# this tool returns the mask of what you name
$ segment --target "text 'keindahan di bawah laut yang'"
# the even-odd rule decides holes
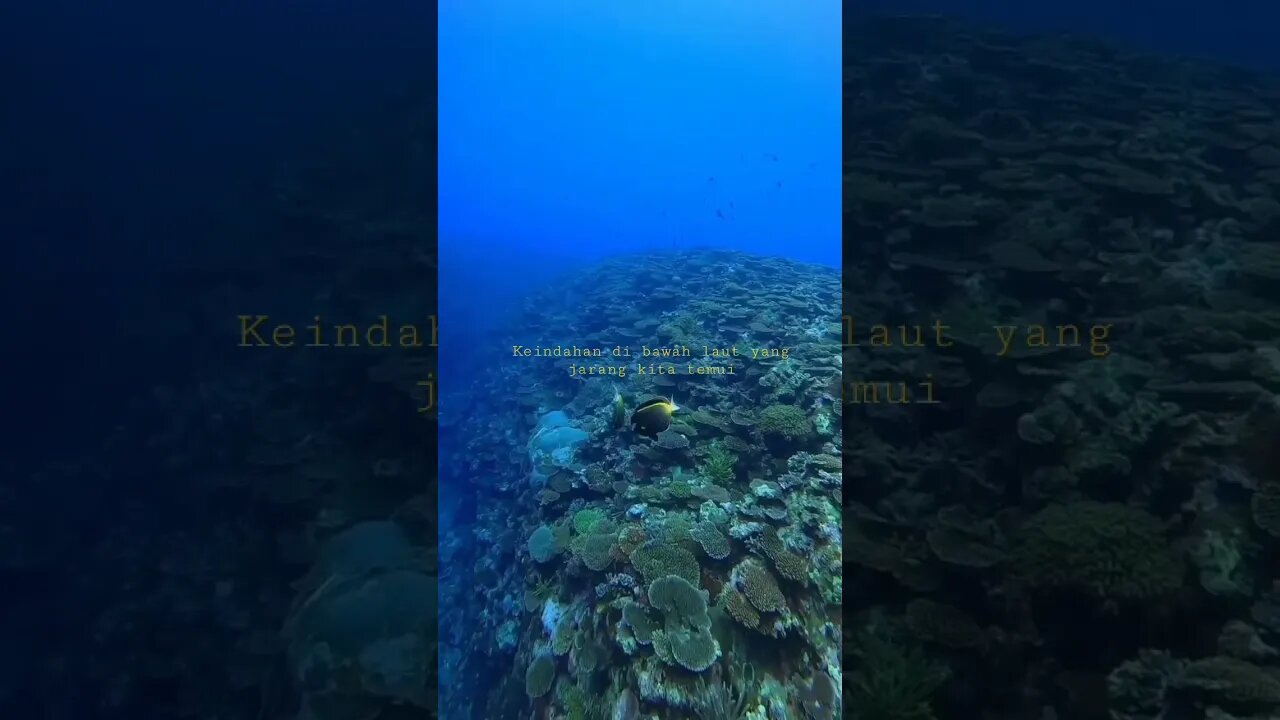
[[[428,315],[423,322],[392,322],[389,315],[377,315],[373,322],[363,325],[355,323],[326,323],[317,315],[307,324],[274,322],[269,314],[237,315],[239,326],[239,347],[288,349],[357,348],[408,351],[435,351],[438,347],[438,316]],[[435,372],[428,370],[415,384],[419,398],[418,413],[432,412],[436,406],[437,390]]]
[[[1054,325],[1036,324],[1017,325],[997,324],[989,326],[999,344],[994,355],[1005,358],[1018,348],[1041,349],[1048,348],[1083,347],[1087,335],[1089,355],[1101,358],[1110,354],[1110,337],[1113,324],[1096,324],[1084,326],[1072,323]],[[950,334],[951,327],[938,318],[928,325],[914,324],[873,324],[863,327],[851,316],[842,316],[842,346],[847,347],[897,347],[922,348],[930,346],[944,348],[953,346],[956,341]]]
[[[736,374],[735,359],[787,359],[790,355],[790,347],[762,347],[740,348],[736,345],[717,347],[702,345],[699,351],[686,345],[656,346],[641,346],[635,352],[631,347],[618,345],[609,348],[573,346],[539,346],[511,345],[511,357],[535,357],[568,358],[572,361],[567,373],[576,379],[582,379],[587,376],[609,376],[624,379],[633,371],[635,376],[658,375],[710,375],[731,376]]]
[[[991,335],[964,338],[970,346],[984,348],[997,358],[1011,358],[1023,351],[1035,352],[1051,349],[1086,348],[1090,358],[1099,359],[1108,357],[1111,352],[1110,339],[1113,325],[1109,323],[1086,325],[1068,323],[1051,325],[1033,323],[1024,325],[994,324],[989,326]],[[927,324],[880,324],[860,325],[853,316],[845,315],[842,319],[842,345],[844,349],[875,351],[893,348],[921,350],[932,348],[944,349],[953,347],[960,340],[951,334],[952,327],[938,318]],[[930,373],[912,380],[877,378],[844,378],[842,382],[842,401],[849,405],[900,404],[940,405],[942,401],[937,397],[937,383]]]

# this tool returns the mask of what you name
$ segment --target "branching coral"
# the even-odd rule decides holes
[[[693,709],[699,720],[744,720],[747,716],[748,709],[755,700],[755,691],[753,682],[746,683],[714,682],[709,683],[704,679],[700,679],[694,701]]]
[[[538,580],[532,589],[528,590],[538,609],[547,601],[556,598],[559,592],[559,585],[555,579],[549,578],[544,578]]]
[[[722,484],[734,479],[738,457],[727,450],[721,442],[715,442],[709,446],[702,464],[699,469],[701,474],[713,483]]]
[[[853,671],[846,675],[846,716],[856,720],[931,720],[935,717],[931,704],[932,696],[951,675],[948,669],[926,657],[918,647],[898,644],[882,630],[864,629],[855,636],[851,649],[854,659]]]

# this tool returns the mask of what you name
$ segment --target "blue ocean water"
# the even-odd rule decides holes
[[[1156,53],[1191,56],[1262,69],[1280,69],[1280,53],[1274,39],[1274,28],[1280,25],[1280,8],[1273,3],[1245,0],[1211,3],[1194,0],[1110,2],[1106,0],[1086,0],[1064,3],[1011,3],[1000,0],[860,0],[845,3],[846,19],[850,20],[859,15],[892,14],[938,14],[1013,31],[1029,33],[1068,32]]]
[[[439,166],[441,301],[442,341],[454,349],[441,362],[465,361],[466,334],[488,325],[503,304],[568,269],[622,253],[690,247],[732,248],[836,266],[840,261],[840,7],[832,0],[786,7],[764,2],[583,3],[569,0],[535,3],[448,0],[439,5]]]

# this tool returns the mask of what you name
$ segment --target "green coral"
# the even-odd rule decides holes
[[[713,559],[723,559],[729,556],[731,549],[728,539],[713,523],[706,521],[701,521],[692,527],[691,535],[708,556]]]
[[[669,575],[676,575],[695,585],[699,584],[701,570],[695,557],[691,552],[679,546],[663,544],[646,544],[633,551],[629,557],[634,568],[641,573],[647,583]]]
[[[551,648],[553,653],[558,656],[562,656],[568,653],[572,648],[575,640],[577,625],[572,613],[566,612],[561,616],[559,621],[553,630]]]
[[[699,516],[702,522],[706,522],[718,526],[724,526],[729,524],[730,518],[728,512],[723,509],[712,500],[706,500],[699,506]]]
[[[622,624],[629,628],[637,643],[644,645],[652,644],[652,636],[657,627],[646,613],[643,606],[627,598],[622,606]]]
[[[1184,564],[1165,537],[1162,522],[1148,513],[1122,504],[1083,501],[1049,506],[1032,517],[1022,529],[1020,540],[1014,552],[1016,572],[1033,586],[1048,589],[1072,589],[1082,591],[1100,599],[1145,599],[1176,590],[1182,584]]]
[[[573,516],[572,524],[578,534],[570,543],[570,548],[586,567],[594,571],[602,571],[612,564],[617,541],[617,528],[615,523],[607,517],[604,511],[596,508],[588,508],[577,511]]]
[[[1142,720],[1161,716],[1167,704],[1167,696],[1171,688],[1177,684],[1185,672],[1186,661],[1176,659],[1166,651],[1145,649],[1139,651],[1139,656],[1122,663],[1107,676],[1107,699],[1114,720]]]
[[[1215,656],[1192,661],[1187,665],[1182,681],[1183,686],[1198,688],[1223,701],[1237,705],[1254,706],[1280,706],[1280,681],[1267,670],[1243,660],[1222,656]]]
[[[540,697],[548,692],[555,678],[556,670],[554,660],[548,655],[538,655],[529,665],[526,670],[525,687],[527,695],[531,698]]]
[[[770,531],[764,537],[760,548],[773,563],[780,576],[803,585],[808,585],[810,571],[808,561],[801,556],[787,550],[781,538],[774,532]]]
[[[1237,533],[1225,533],[1210,529],[1205,531],[1192,546],[1191,553],[1192,562],[1198,568],[1201,585],[1208,591],[1216,595],[1248,596],[1252,589],[1252,581],[1242,548],[1242,540]]]
[[[605,717],[605,705],[593,698],[580,685],[573,685],[562,691],[562,702],[564,709],[564,716],[566,720],[594,720]]]
[[[677,664],[689,670],[700,672],[710,667],[720,655],[720,646],[712,634],[706,593],[680,576],[670,575],[654,580],[648,587],[649,604],[663,614],[663,627],[652,634],[655,653],[661,660],[669,664]]]
[[[781,400],[794,399],[797,395],[811,380],[811,376],[800,368],[799,364],[792,359],[786,359],[776,364],[770,371],[760,378],[759,385],[766,388],[765,398],[769,400]]]
[[[527,545],[530,555],[534,560],[540,563],[547,562],[558,554],[558,548],[554,531],[548,525],[541,525],[528,538]]]
[[[710,481],[717,484],[724,484],[735,478],[736,472],[737,456],[727,450],[722,443],[717,442],[710,445],[702,464],[699,469],[701,474]]]
[[[1275,538],[1280,538],[1280,479],[1274,478],[1266,478],[1261,481],[1251,500],[1252,516],[1258,528]]]
[[[856,720],[931,720],[935,717],[931,704],[932,696],[951,675],[947,667],[927,658],[917,646],[898,643],[881,630],[867,628],[859,632],[852,644],[852,653],[858,660],[853,671],[846,676],[846,716]]]
[[[830,605],[840,606],[842,602],[842,552],[834,546],[826,546],[819,550],[815,555],[824,570],[815,574],[817,587],[824,601]]]
[[[986,634],[980,625],[967,614],[954,606],[934,601],[927,598],[916,598],[908,603],[906,609],[906,625],[918,639],[953,649],[975,648],[983,645],[986,641]]]
[[[764,564],[753,558],[748,557],[735,567],[731,578],[734,586],[740,589],[755,608],[762,612],[777,612],[786,608],[786,599],[781,590],[775,577]]]
[[[546,601],[554,599],[558,596],[559,590],[559,585],[554,579],[540,578],[529,592],[537,606],[541,607]]]
[[[766,407],[761,411],[758,422],[758,427],[763,434],[789,440],[797,440],[805,438],[813,432],[813,425],[806,412],[800,407],[793,405],[776,404]]]
[[[591,533],[593,529],[600,521],[604,520],[606,516],[604,511],[596,508],[586,508],[577,511],[573,516],[573,528],[579,535]]]
[[[613,552],[616,545],[616,536],[611,533],[593,533],[578,538],[574,543],[574,552],[590,570],[597,571],[604,571],[614,560]]]
[[[654,525],[654,538],[667,544],[684,545],[692,540],[692,530],[696,521],[692,513],[673,511],[667,513],[662,520]]]
[[[598,642],[594,639],[594,635],[588,628],[574,635],[574,646],[570,656],[571,666],[575,675],[581,679],[591,675],[595,670],[608,660],[608,651]]]
[[[696,344],[696,338],[700,328],[697,316],[687,312],[682,312],[671,317],[665,322],[659,325],[656,330],[657,336],[674,345],[691,345]]]
[[[727,587],[720,597],[720,604],[727,615],[749,629],[756,629],[760,626],[761,615],[751,604],[744,595],[732,587]]]
[[[1196,698],[1209,706],[1208,718],[1235,718],[1214,705],[1223,704],[1233,708],[1272,709],[1280,705],[1280,680],[1268,669],[1234,657],[1214,656],[1193,660],[1176,659],[1166,651],[1143,649],[1138,657],[1121,664],[1107,677],[1108,701],[1115,720],[1144,720],[1164,716],[1171,693]],[[1264,717],[1275,717],[1271,712]],[[1248,715],[1259,718],[1265,715]]]

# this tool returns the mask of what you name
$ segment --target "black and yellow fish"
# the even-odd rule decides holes
[[[655,397],[640,404],[632,414],[630,420],[633,430],[641,435],[656,439],[658,434],[668,429],[672,423],[672,416],[679,408],[674,401],[663,397]]]

